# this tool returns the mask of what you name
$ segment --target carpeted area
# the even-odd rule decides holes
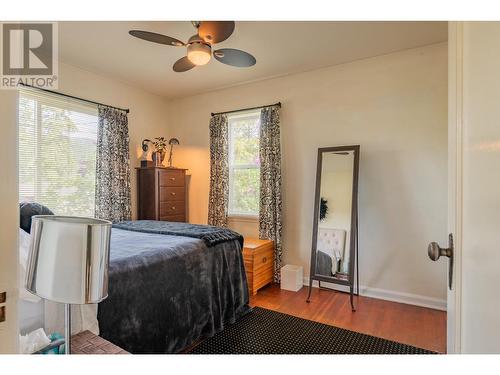
[[[235,323],[226,327],[223,331],[203,341],[188,352],[190,354],[435,354],[434,352],[404,344],[300,318],[266,309],[255,307],[253,310]]]

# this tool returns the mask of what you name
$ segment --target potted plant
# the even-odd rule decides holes
[[[165,157],[167,146],[167,142],[164,137],[156,137],[152,142],[155,148],[155,150],[152,155],[152,158],[155,166],[161,166]]]

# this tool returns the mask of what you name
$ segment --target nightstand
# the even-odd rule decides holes
[[[273,281],[273,275],[274,269],[273,265],[274,261],[274,245],[272,240],[262,240],[249,238],[245,238],[243,252],[244,262],[247,278],[249,291],[250,295],[255,295],[259,289]]]

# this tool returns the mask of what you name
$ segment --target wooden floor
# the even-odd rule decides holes
[[[310,303],[306,303],[307,293],[307,287],[302,288],[299,292],[291,292],[282,290],[276,285],[270,285],[258,291],[256,296],[251,297],[250,304],[311,320],[403,343],[442,353],[446,353],[446,313],[442,311],[365,297],[355,297],[356,312],[351,311],[348,294],[334,291],[313,288]]]

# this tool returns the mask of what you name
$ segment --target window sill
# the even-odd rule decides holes
[[[228,215],[228,221],[239,222],[258,223],[259,219],[258,215]]]

